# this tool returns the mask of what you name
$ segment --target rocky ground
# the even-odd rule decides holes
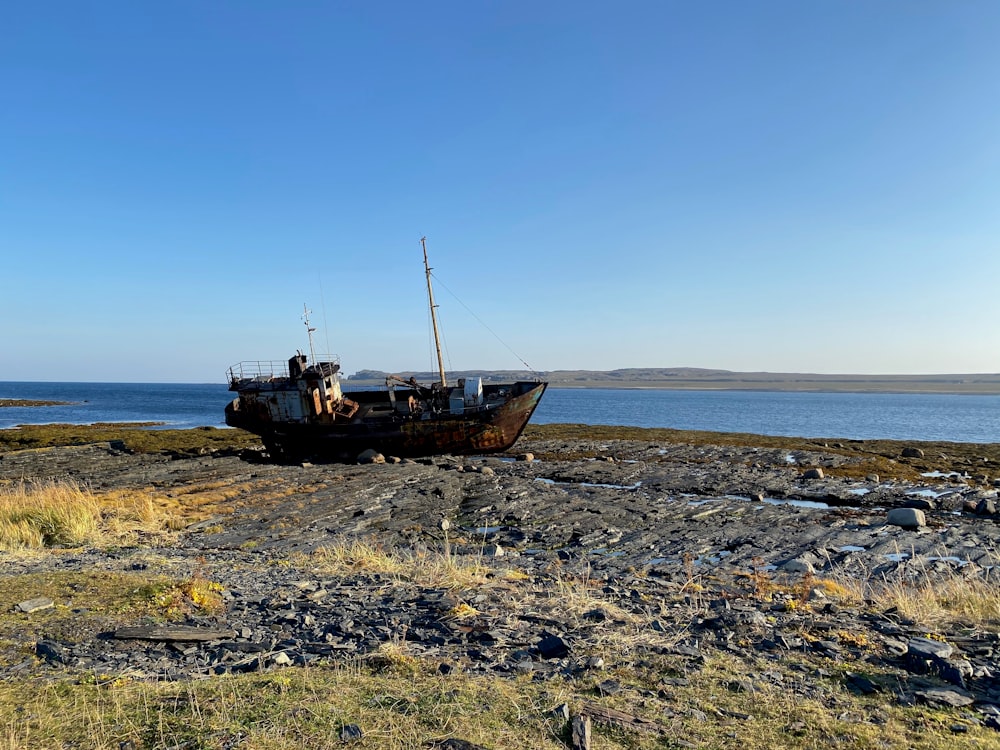
[[[882,692],[891,700],[970,707],[969,719],[1000,729],[1000,639],[995,629],[959,624],[934,633],[897,612],[844,596],[832,582],[990,579],[998,558],[997,490],[986,475],[973,482],[965,472],[926,477],[921,482],[837,476],[850,459],[839,452],[638,441],[522,440],[517,449],[537,457],[440,458],[363,466],[270,464],[254,450],[192,457],[130,453],[113,443],[0,453],[0,480],[69,478],[96,491],[143,488],[182,498],[197,488],[228,488],[230,512],[209,517],[178,532],[176,544],[29,556],[0,554],[5,576],[52,570],[159,570],[177,576],[197,574],[221,585],[224,612],[170,623],[134,622],[64,637],[25,633],[36,642],[35,656],[0,667],[6,676],[82,671],[173,679],[282,668],[375,653],[388,642],[417,658],[434,660],[443,673],[453,670],[544,677],[610,670],[612,658],[637,663],[650,652],[676,657],[678,681],[713,649],[777,661],[806,652],[849,665],[846,679],[859,693]],[[434,556],[484,570],[480,583],[457,586],[365,570],[333,576],[316,550],[362,538],[418,560]],[[733,676],[736,690],[784,677],[766,670]],[[805,674],[797,692],[822,691],[822,685]],[[7,609],[35,607],[28,601],[1,603]],[[608,692],[623,689],[610,677],[601,683]]]

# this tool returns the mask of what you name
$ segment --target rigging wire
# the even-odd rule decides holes
[[[440,319],[441,315],[439,307],[438,315],[439,319],[439,335],[444,351],[444,358],[446,359],[448,366],[447,371],[454,372],[454,368],[450,356],[450,352],[448,348],[447,340],[444,333],[445,327]]]
[[[330,329],[327,321],[325,301],[322,280],[322,274],[321,270],[317,269],[317,273],[319,285],[319,289],[321,298],[321,305],[323,320],[323,326],[326,349],[325,351],[328,356],[332,356],[332,349],[330,345],[329,333]]]
[[[540,373],[532,367],[516,352],[494,331],[445,284],[432,271],[431,275],[434,279],[436,283],[442,287],[457,301],[488,331],[530,371],[537,376]]]

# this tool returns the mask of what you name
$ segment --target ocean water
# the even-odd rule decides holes
[[[72,402],[65,406],[0,408],[0,430],[22,424],[56,423],[85,424],[100,422],[163,422],[162,428],[188,428],[202,426],[224,427],[224,408],[233,396],[225,384],[163,384],[0,382],[0,398],[14,398]]]
[[[681,391],[614,389],[567,389],[549,388],[533,417],[532,423],[582,423],[848,439],[939,440],[961,442],[1000,442],[1000,395],[820,393],[735,391]],[[35,423],[161,422],[163,428],[224,427],[224,407],[233,396],[223,384],[26,383],[0,382],[0,397],[68,401],[69,406],[0,408],[0,429]]]
[[[582,423],[750,433],[782,436],[866,439],[926,440],[987,443],[1000,442],[1000,395],[982,395],[801,392],[743,391],[595,390],[548,389],[533,418],[534,423]]]

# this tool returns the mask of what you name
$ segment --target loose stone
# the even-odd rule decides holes
[[[887,515],[886,523],[905,528],[917,528],[926,526],[926,517],[922,510],[914,508],[893,508]]]

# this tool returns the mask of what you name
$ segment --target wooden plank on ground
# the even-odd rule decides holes
[[[232,630],[226,629],[176,625],[159,625],[157,626],[135,626],[118,628],[114,633],[115,639],[130,639],[160,641],[197,642],[232,638],[234,634]]]

